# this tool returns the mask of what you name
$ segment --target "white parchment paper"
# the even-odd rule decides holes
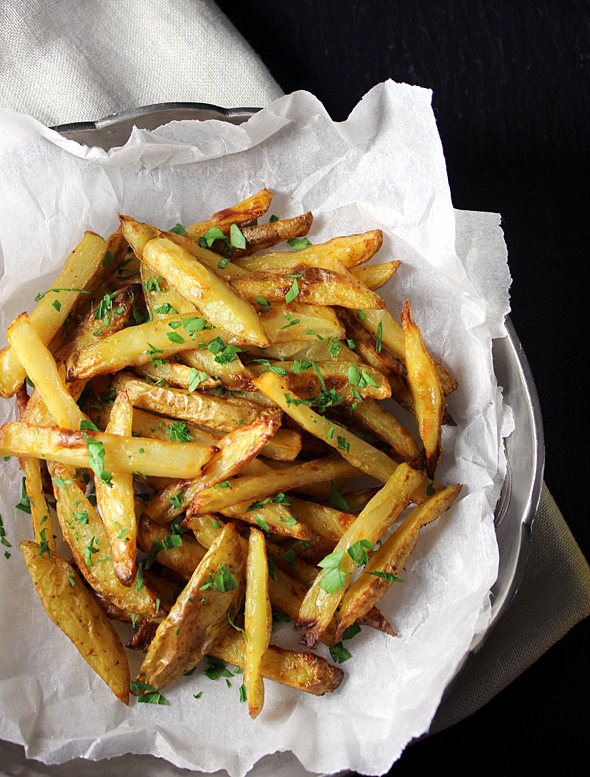
[[[367,775],[385,772],[410,740],[427,730],[445,687],[478,630],[484,628],[489,617],[489,590],[497,574],[498,554],[493,526],[493,509],[505,471],[500,438],[508,429],[492,368],[491,339],[503,336],[510,278],[498,215],[453,211],[443,153],[427,90],[388,82],[371,89],[344,123],[334,123],[315,97],[303,91],[283,97],[239,127],[220,122],[175,122],[150,133],[135,129],[126,147],[108,152],[78,146],[22,115],[0,113],[0,239],[1,243],[0,324],[3,333],[14,315],[32,309],[35,292],[48,288],[64,258],[88,228],[106,236],[117,227],[117,210],[167,229],[178,222],[191,223],[266,186],[276,191],[271,211],[286,216],[313,210],[312,242],[378,227],[384,231],[384,244],[375,261],[402,259],[402,267],[383,293],[395,316],[407,295],[429,349],[450,367],[460,385],[447,404],[458,426],[443,428],[443,456],[436,479],[465,484],[459,501],[445,517],[425,528],[404,575],[405,583],[394,585],[382,605],[400,635],[395,640],[366,628],[347,645],[353,657],[344,665],[345,679],[337,692],[318,699],[267,681],[265,710],[254,723],[238,700],[239,676],[228,689],[223,680],[212,682],[200,670],[164,690],[170,706],[121,705],[42,610],[17,548],[18,540],[31,537],[28,516],[13,509],[20,495],[20,475],[14,460],[0,465],[0,510],[12,549],[11,559],[0,558],[0,630],[0,738],[24,744],[28,755],[52,764],[78,757],[101,759],[127,753],[152,753],[183,767],[211,771],[222,768],[241,777],[265,754],[291,750],[309,771],[332,772],[349,767]],[[275,642],[296,645],[290,625],[281,625]],[[13,404],[0,404],[0,422],[14,416]],[[142,657],[129,654],[133,673]]]

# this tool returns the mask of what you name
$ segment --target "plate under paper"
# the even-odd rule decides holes
[[[489,613],[489,590],[496,577],[497,552],[492,513],[505,471],[501,452],[502,404],[492,371],[491,338],[502,334],[509,284],[505,247],[496,216],[471,214],[468,246],[457,256],[456,226],[443,156],[427,90],[387,82],[372,89],[344,123],[334,125],[317,99],[300,92],[280,99],[239,127],[218,122],[176,122],[149,133],[137,129],[124,149],[109,152],[77,146],[25,117],[0,114],[0,186],[6,205],[0,216],[0,236],[4,265],[0,294],[2,332],[15,314],[32,307],[34,294],[48,285],[59,264],[87,228],[106,235],[116,227],[117,209],[162,227],[194,221],[267,185],[276,192],[271,211],[286,217],[310,209],[316,217],[309,238],[313,241],[378,227],[384,230],[384,245],[375,261],[402,259],[403,265],[382,295],[396,315],[407,295],[428,347],[455,373],[461,387],[448,403],[458,426],[445,429],[438,481],[465,483],[460,502],[441,520],[425,529],[405,574],[406,584],[394,587],[383,606],[401,636],[394,640],[366,629],[348,645],[354,657],[343,666],[347,677],[337,692],[319,699],[267,682],[265,710],[254,723],[238,700],[238,681],[230,689],[198,672],[166,690],[170,707],[133,704],[125,710],[42,612],[18,551],[0,565],[0,580],[10,594],[0,602],[0,624],[9,635],[0,664],[0,738],[25,744],[29,756],[54,764],[79,756],[95,759],[131,752],[152,753],[183,767],[242,775],[265,754],[290,749],[309,770],[327,772],[350,768],[367,774],[385,772],[411,738],[426,731],[446,685]],[[12,545],[30,532],[24,516],[15,513],[19,476],[12,461],[0,470],[0,509]],[[294,644],[290,629],[284,625],[275,641]],[[1,404],[0,419],[8,418],[7,403]]]

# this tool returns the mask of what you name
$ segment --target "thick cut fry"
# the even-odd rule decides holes
[[[137,526],[135,512],[133,484],[133,475],[126,473],[112,473],[111,488],[98,477],[94,479],[96,492],[97,504],[110,541],[113,567],[117,578],[126,586],[132,585],[136,574],[136,552]],[[123,392],[117,395],[112,408],[109,422],[106,428],[107,433],[128,437],[132,437],[133,409],[126,394]]]
[[[157,363],[182,351],[198,349],[204,342],[203,349],[219,335],[219,331],[214,329],[195,330],[195,326],[205,325],[204,319],[197,317],[169,317],[127,328],[106,337],[94,345],[72,355],[66,363],[68,379],[79,378],[89,378],[97,375],[116,372],[129,366],[138,366],[148,362]],[[193,333],[197,339],[192,339]]]
[[[175,524],[172,529],[152,522],[145,514],[140,517],[138,529],[138,543],[142,550],[148,554],[146,568],[150,567],[154,560],[178,573],[182,577],[188,580],[204,556],[204,551],[200,544],[190,535],[180,535]]]
[[[22,540],[20,544],[26,565],[44,608],[51,619],[73,643],[84,659],[124,704],[128,704],[130,675],[126,654],[118,635],[99,605],[73,568],[54,550],[48,550],[41,556],[39,544]]]
[[[80,294],[80,289],[84,290],[106,257],[107,245],[103,238],[91,232],[86,232],[83,239],[68,257],[51,290],[46,292],[30,315],[31,322],[45,345],[49,344],[62,325]],[[25,379],[25,371],[9,345],[0,352],[0,395],[4,397],[12,396]]]
[[[208,374],[203,371],[192,369],[188,365],[164,360],[162,364],[146,363],[139,367],[135,368],[136,372],[150,382],[166,387],[170,386],[188,391],[189,387],[193,392],[197,387],[201,390],[215,388],[220,384],[219,380],[211,378]]]
[[[367,400],[357,404],[352,412],[353,416],[360,424],[390,445],[397,456],[401,459],[407,461],[412,461],[419,455],[420,451],[417,444],[410,433],[392,414],[388,412],[378,403],[373,400]]]
[[[52,530],[50,511],[44,493],[39,461],[35,458],[23,457],[20,462],[25,476],[25,485],[27,496],[29,497],[34,537],[36,543],[55,549],[55,543]]]
[[[346,268],[351,268],[368,261],[381,247],[383,238],[381,230],[374,230],[367,233],[335,238],[327,242],[313,245],[299,251],[277,252],[268,253],[237,260],[237,265],[251,272],[262,270],[282,269],[298,266],[307,266],[310,261],[316,266],[324,259],[336,261]]]
[[[155,597],[145,584],[138,592],[134,587],[125,587],[119,580],[115,574],[112,563],[112,553],[107,532],[100,518],[77,484],[70,481],[66,468],[58,464],[50,464],[50,472],[53,478],[57,514],[63,536],[70,548],[79,570],[93,589],[122,610],[147,618],[154,617],[156,609]]]
[[[289,301],[289,294],[301,302],[319,306],[336,305],[356,309],[360,308],[379,309],[384,308],[384,303],[378,295],[362,286],[350,273],[346,274],[318,267],[298,267],[296,274],[285,271],[255,271],[246,276],[232,279],[231,286],[249,302],[255,302],[259,298],[263,298],[268,302],[278,302]]]
[[[324,569],[306,594],[297,619],[296,628],[306,628],[302,642],[309,647],[315,647],[328,627],[349,583],[356,564],[348,549],[365,539],[372,547],[412,499],[412,494],[425,479],[423,473],[413,469],[406,463],[400,465],[385,485],[369,503],[339,541],[334,552],[327,559],[334,563],[324,564]]]
[[[261,499],[295,488],[301,488],[309,484],[320,482],[329,482],[340,477],[353,477],[359,474],[358,470],[347,462],[337,459],[327,458],[307,462],[284,469],[258,475],[243,476],[231,481],[231,488],[223,489],[206,488],[195,496],[188,510],[189,514],[216,512],[235,503]]]
[[[357,363],[361,361],[354,351],[342,342],[338,342],[338,350],[334,345],[334,341],[345,336],[343,326],[341,332],[327,337],[320,335],[322,339],[318,340],[315,329],[308,330],[307,340],[298,339],[281,343],[273,343],[265,349],[248,349],[250,355],[263,358],[290,361],[296,360],[305,361],[313,360],[318,362],[330,360],[334,362],[345,361]],[[333,310],[330,308],[316,308],[316,310]]]
[[[154,521],[164,524],[169,523],[185,509],[199,492],[223,482],[227,482],[255,458],[279,427],[275,419],[261,416],[248,426],[239,427],[218,442],[219,450],[204,468],[200,477],[192,480],[182,480],[171,484],[154,495],[146,511],[148,516]]]
[[[254,381],[258,389],[270,398],[301,426],[307,431],[325,442],[337,451],[354,466],[385,483],[396,469],[397,464],[385,454],[359,438],[346,429],[336,425],[303,404],[300,398],[290,392],[287,386],[277,374],[265,373]]]
[[[291,497],[291,509],[297,519],[312,530],[321,536],[336,542],[340,539],[356,518],[355,515],[309,501]]]
[[[12,422],[0,426],[0,455],[30,456],[56,461],[68,466],[90,469],[87,439],[91,438],[102,444],[104,451],[104,469],[109,472],[140,473],[147,475],[166,477],[198,476],[203,466],[216,453],[216,448],[192,442],[177,446],[173,443],[139,437],[127,438],[100,432],[81,432],[53,427],[42,427]]]
[[[224,281],[184,248],[166,238],[160,237],[150,241],[144,246],[143,261],[156,273],[160,274],[200,311],[214,326],[220,326],[235,337],[253,345],[264,346],[268,344],[268,340],[263,331],[255,311],[245,300],[236,295]],[[197,256],[208,249],[194,249]]]
[[[244,682],[246,689],[250,717],[256,718],[261,711],[264,703],[264,688],[261,669],[261,662],[270,642],[272,626],[272,615],[268,587],[268,568],[264,535],[259,530],[251,529],[249,537],[246,573],[246,587],[244,624],[246,636],[246,656],[244,670]]]
[[[246,226],[241,230],[246,242],[246,249],[233,248],[234,253],[232,261],[241,256],[249,255],[255,252],[275,245],[281,242],[306,235],[311,227],[314,218],[311,211],[297,216],[285,219],[281,219],[271,223]],[[218,241],[212,245],[213,250],[217,250]]]
[[[354,267],[351,271],[355,278],[369,289],[374,290],[381,287],[390,280],[398,269],[401,263],[400,261],[392,261],[392,262]]]
[[[380,487],[373,487],[366,489],[345,493],[345,499],[351,513],[359,513],[378,492]]]
[[[339,612],[338,627],[335,640],[341,639],[345,629],[368,612],[379,600],[399,575],[416,544],[420,530],[425,525],[435,520],[449,509],[461,489],[461,485],[452,485],[436,494],[411,512],[386,542],[373,555],[358,578],[343,596]]]
[[[263,189],[245,200],[219,211],[211,216],[208,220],[190,225],[185,228],[186,235],[195,239],[201,236],[210,228],[216,227],[225,232],[230,229],[232,223],[242,226],[258,219],[266,213],[272,200],[273,194],[269,189]]]
[[[305,343],[317,343],[331,338],[339,339],[344,337],[344,330],[333,310],[328,307],[314,306],[297,302],[293,302],[288,305],[283,302],[276,302],[271,305],[261,305],[261,296],[257,302],[260,314],[259,318],[262,326],[272,344],[263,349],[248,348],[249,352],[265,356],[270,353],[269,349],[278,348],[279,344],[286,344],[296,340]],[[273,355],[268,358],[279,358]]]
[[[205,555],[165,620],[160,624],[136,679],[159,690],[196,665],[203,656],[229,626],[228,617],[235,618],[244,594],[244,576],[245,558],[238,534],[232,525],[228,525]]]
[[[198,315],[196,307],[176,291],[163,277],[153,273],[146,264],[140,261],[140,274],[143,292],[148,309],[154,319],[159,319],[169,315],[186,314]],[[146,225],[138,225],[145,231],[141,234],[133,233],[136,256],[142,257],[144,245],[157,236],[157,231]]]
[[[432,478],[441,454],[441,433],[445,402],[433,361],[423,343],[419,329],[412,318],[409,300],[406,300],[402,313],[402,323],[405,341],[406,357],[406,365],[408,372],[408,380],[413,398],[419,433],[425,448],[427,474]]]
[[[324,658],[311,653],[287,650],[270,644],[261,661],[261,673],[266,678],[317,696],[336,690],[339,686],[343,677],[343,670],[328,663]],[[213,656],[230,664],[244,668],[246,661],[246,644],[241,635],[230,629],[210,648],[209,653]]]
[[[14,354],[25,370],[39,392],[47,409],[60,427],[72,429],[80,429],[80,423],[85,417],[71,395],[67,390],[61,377],[54,359],[49,350],[43,343],[37,331],[31,322],[27,314],[23,313],[14,320],[8,329],[7,336]]]
[[[289,508],[283,504],[276,504],[270,501],[265,504],[247,501],[223,508],[220,512],[227,517],[236,518],[252,525],[261,527],[265,532],[303,540],[310,540],[312,532],[310,528],[296,520]]]
[[[115,377],[114,385],[118,391],[126,391],[133,406],[168,415],[212,429],[227,433],[235,430],[238,425],[251,423],[262,414],[262,409],[254,403],[239,397],[222,398],[197,392],[187,394],[181,390],[148,384],[130,373],[122,372]],[[275,409],[268,408],[265,414],[278,420],[281,414]]]

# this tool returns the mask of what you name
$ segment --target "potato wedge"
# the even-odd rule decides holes
[[[448,510],[461,490],[461,485],[452,485],[439,492],[411,512],[383,545],[375,552],[362,571],[358,578],[345,593],[340,607],[336,640],[340,640],[346,628],[363,616],[375,605],[399,575],[416,544],[420,530],[425,525],[435,520]]]
[[[358,474],[358,469],[343,460],[326,458],[293,465],[285,469],[259,475],[247,475],[231,480],[231,488],[223,489],[205,488],[193,498],[187,513],[193,514],[216,512],[237,502],[243,502],[261,499],[295,488],[318,482],[329,482],[339,477],[352,477]]]
[[[13,353],[37,389],[47,409],[60,427],[79,430],[81,422],[85,417],[76,402],[66,388],[60,375],[55,361],[49,350],[44,344],[35,328],[32,324],[27,314],[23,313],[16,318],[8,328],[7,336]]]
[[[192,480],[181,480],[170,485],[155,494],[146,509],[147,515],[154,521],[164,524],[170,523],[173,519],[186,509],[196,495],[201,491],[227,481],[243,469],[246,464],[256,457],[278,428],[278,423],[274,418],[260,417],[248,426],[239,427],[218,442],[219,449],[204,469],[200,477]]]
[[[383,238],[381,230],[374,230],[366,233],[335,238],[323,243],[312,245],[296,252],[273,252],[236,260],[236,264],[251,272],[266,270],[283,269],[298,266],[309,266],[307,262],[313,262],[313,266],[318,266],[323,259],[339,262],[344,268],[351,268],[366,262],[378,251],[382,244]]]
[[[394,416],[373,400],[367,400],[358,403],[352,411],[353,418],[365,428],[390,445],[396,456],[405,461],[413,461],[420,453],[419,447],[410,433]]]
[[[77,300],[102,264],[106,256],[107,244],[102,237],[87,231],[82,240],[68,257],[52,288],[38,297],[38,304],[30,315],[31,322],[45,345],[49,344],[62,325]],[[0,352],[0,395],[4,397],[12,396],[25,379],[25,371],[9,345]]]
[[[124,648],[116,632],[90,591],[86,588],[78,574],[54,549],[41,555],[39,544],[23,540],[20,544],[26,565],[44,608],[51,619],[72,642],[85,660],[124,704],[128,704],[130,677],[129,667]]]
[[[254,403],[239,397],[222,398],[201,393],[196,391],[191,394],[175,389],[152,385],[127,372],[120,372],[113,381],[117,391],[126,391],[134,407],[169,415],[202,426],[227,433],[235,430],[238,425],[250,425],[262,414],[262,409]],[[280,412],[270,408],[265,414],[280,420]]]
[[[137,540],[139,546],[148,556],[145,566],[146,570],[150,568],[155,560],[164,566],[175,571],[184,579],[188,580],[206,553],[199,543],[189,535],[181,535],[176,526],[168,527],[157,524],[149,519],[144,513],[139,520]]]
[[[175,447],[175,443],[138,437],[122,439],[120,436],[97,432],[82,432],[53,427],[40,427],[22,423],[10,422],[0,427],[0,445],[1,455],[30,456],[56,461],[68,466],[90,469],[87,439],[91,438],[102,444],[104,451],[104,467],[109,472],[141,473],[147,475],[178,478],[182,475],[198,476],[203,466],[215,453],[216,447],[190,443]]]
[[[116,575],[123,585],[130,586],[136,578],[136,554],[137,526],[134,501],[133,476],[128,473],[113,473],[110,487],[95,475],[94,479],[97,503],[110,542],[113,567]],[[132,437],[133,409],[125,392],[121,392],[115,399],[106,429],[107,433],[127,437]]]
[[[350,270],[357,280],[368,288],[374,290],[384,285],[391,279],[401,264],[399,260],[385,263],[355,267]]]
[[[145,585],[138,591],[133,587],[125,587],[119,580],[115,574],[112,563],[112,553],[107,532],[99,516],[76,483],[72,482],[65,467],[51,462],[49,466],[53,481],[57,515],[64,539],[70,547],[73,556],[80,571],[91,587],[106,599],[124,611],[146,618],[154,617],[156,610],[155,597]]]
[[[230,228],[233,223],[242,226],[258,219],[266,213],[272,200],[273,194],[270,189],[263,189],[247,199],[219,211],[212,215],[208,220],[190,225],[185,228],[186,235],[194,239],[199,237],[212,227],[218,227],[224,232]]]
[[[229,626],[228,616],[234,619],[243,599],[245,558],[237,532],[232,525],[227,525],[202,560],[166,618],[159,626],[138,674],[137,680],[159,690],[196,665],[203,656]]]
[[[405,343],[408,380],[413,398],[419,433],[425,448],[427,473],[432,479],[441,454],[441,433],[445,402],[433,361],[423,343],[419,329],[412,318],[409,300],[406,300],[402,313],[402,321]]]
[[[339,541],[333,553],[320,563],[323,569],[307,593],[301,607],[295,627],[306,629],[302,642],[309,647],[315,647],[328,627],[339,604],[349,584],[356,565],[349,551],[353,545],[358,546],[363,539],[372,547],[411,500],[413,493],[425,479],[424,474],[404,463],[399,466],[380,491],[369,503]]]
[[[385,483],[396,469],[397,464],[385,454],[359,438],[349,431],[336,425],[302,403],[301,398],[292,393],[282,379],[276,374],[267,372],[256,379],[255,384],[260,391],[270,398],[303,428],[311,434],[323,440],[338,452],[355,467],[380,480]]]
[[[246,653],[244,671],[244,682],[246,689],[250,717],[255,719],[262,710],[264,702],[264,687],[261,669],[261,662],[270,642],[272,626],[272,615],[268,587],[268,568],[264,535],[258,529],[252,529],[249,536],[246,572],[245,614],[244,621],[246,640]]]
[[[233,289],[250,302],[255,303],[257,299],[263,298],[268,302],[289,302],[296,298],[301,302],[319,306],[338,305],[343,307],[356,309],[360,308],[379,309],[384,308],[384,303],[379,296],[360,284],[351,273],[344,273],[317,267],[297,267],[295,274],[280,270],[272,271],[255,271],[246,276],[232,279],[231,284]]]
[[[336,690],[342,681],[343,673],[341,669],[330,664],[323,658],[311,653],[291,651],[270,644],[261,661],[261,673],[266,678],[317,696]],[[246,662],[246,644],[241,635],[230,629],[208,650],[212,656],[243,669]]]
[[[76,378],[89,378],[97,375],[116,372],[129,366],[137,366],[150,362],[156,364],[182,351],[205,348],[220,335],[216,329],[204,329],[206,321],[199,317],[169,317],[127,328],[106,337],[102,340],[82,351],[73,354],[66,363],[67,376],[69,380]]]
[[[324,505],[317,504],[311,501],[291,497],[291,509],[297,520],[321,536],[336,542],[340,539],[356,518],[355,515]]]

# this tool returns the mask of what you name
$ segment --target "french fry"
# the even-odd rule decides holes
[[[125,587],[116,576],[111,562],[112,554],[107,532],[100,518],[77,484],[70,479],[67,469],[58,464],[49,464],[53,481],[57,515],[63,536],[69,547],[80,571],[91,587],[112,603],[124,611],[133,613],[146,619],[155,616],[156,606],[155,598],[145,585],[139,591],[134,587]]]
[[[12,352],[34,383],[47,409],[60,427],[72,429],[79,429],[84,416],[73,398],[66,388],[57,368],[55,361],[30,320],[27,314],[23,313],[16,318],[9,327],[7,334]]]
[[[259,308],[261,324],[271,344],[263,349],[255,349],[248,347],[248,352],[266,356],[270,348],[296,340],[315,343],[332,338],[339,339],[344,337],[344,330],[333,310],[327,306],[321,307],[295,302],[287,305],[283,302],[276,302],[271,305],[260,305],[260,300],[267,300],[260,296],[257,303]],[[268,358],[278,358],[272,355]]]
[[[289,301],[290,295],[301,302],[319,306],[338,305],[349,308],[357,309],[361,308],[380,309],[384,307],[384,303],[378,295],[361,285],[351,273],[339,272],[318,267],[297,267],[297,273],[278,270],[274,271],[255,271],[246,276],[232,279],[231,284],[233,289],[250,302],[254,303],[259,298],[264,298],[268,303]]]
[[[149,362],[135,368],[136,372],[148,380],[166,387],[170,386],[188,391],[190,387],[193,392],[197,388],[202,390],[214,388],[219,385],[220,381],[212,378],[204,372],[197,370],[186,365],[175,362],[165,361],[161,364],[153,364]]]
[[[198,331],[196,340],[192,340],[192,334],[196,333],[194,326],[205,325],[205,320],[198,317],[183,317],[169,316],[162,319],[127,328],[108,336],[83,351],[73,354],[66,363],[68,379],[81,378],[89,378],[97,375],[116,372],[129,366],[138,366],[148,362],[157,363],[184,350],[193,350],[200,347],[200,343],[204,343],[203,349],[220,335],[216,329]]]
[[[461,490],[461,485],[452,485],[439,492],[411,512],[383,545],[372,556],[357,579],[344,594],[339,612],[338,627],[335,639],[339,640],[347,627],[365,615],[381,598],[401,572],[417,542],[419,533],[422,527],[435,520],[448,510]]]
[[[248,500],[261,499],[295,488],[300,488],[309,484],[320,482],[329,482],[339,477],[352,477],[358,474],[357,468],[342,460],[326,458],[293,465],[286,469],[260,475],[245,475],[230,481],[232,488],[217,490],[210,488],[204,489],[194,497],[187,512],[193,514],[216,512],[237,502],[244,502]]]
[[[311,530],[305,525],[296,520],[288,506],[281,504],[276,504],[270,501],[265,504],[247,501],[225,507],[219,512],[228,517],[235,518],[261,528],[266,532],[308,541],[311,537]]]
[[[318,504],[314,502],[291,497],[291,509],[296,518],[302,523],[321,536],[336,542],[340,539],[356,518],[355,515],[327,506]]]
[[[122,372],[115,377],[114,382],[117,391],[126,391],[133,406],[158,413],[172,415],[179,419],[224,432],[229,433],[241,424],[248,425],[261,415],[261,409],[258,405],[242,398],[230,397],[225,399],[196,392],[188,394],[181,390],[148,384],[130,373]],[[273,418],[280,418],[280,413],[272,408],[265,412]]]
[[[76,571],[54,550],[46,550],[42,556],[40,546],[33,542],[23,540],[20,544],[26,565],[40,599],[49,617],[73,643],[81,655],[122,702],[128,705],[130,674],[126,654],[117,634],[91,593],[84,585]]]
[[[258,219],[266,213],[272,200],[273,193],[268,189],[263,189],[245,200],[215,213],[208,220],[190,225],[185,228],[186,235],[194,239],[200,237],[209,229],[213,227],[219,228],[224,232],[230,229],[232,223],[242,226]]]
[[[248,255],[285,241],[306,235],[311,227],[313,220],[312,212],[307,212],[298,216],[278,220],[274,222],[243,227],[241,231],[246,241],[246,249],[234,248],[232,261],[242,256]],[[214,251],[219,243],[214,243],[212,247]],[[226,234],[229,230],[223,230]]]
[[[126,473],[113,473],[111,478],[112,486],[108,485],[95,475],[94,481],[98,508],[110,541],[113,567],[116,575],[123,585],[130,586],[135,579],[136,571],[136,554],[137,526],[135,512],[133,484],[133,475]],[[133,409],[126,394],[122,392],[115,398],[106,432],[112,434],[131,438],[133,422]]]
[[[386,482],[396,469],[397,464],[385,454],[359,438],[346,429],[336,425],[301,403],[301,399],[292,393],[278,375],[266,372],[255,380],[255,384],[260,391],[270,398],[303,428],[311,434],[323,440],[338,452],[355,467],[381,480]]]
[[[372,547],[412,499],[412,495],[424,479],[424,474],[404,463],[400,465],[384,486],[365,508],[339,541],[333,553],[322,562],[323,570],[307,593],[301,606],[295,628],[302,628],[306,630],[302,641],[309,647],[315,647],[328,627],[339,604],[350,582],[356,563],[348,552],[352,546],[364,540]]]
[[[146,509],[147,515],[154,521],[164,524],[169,523],[185,509],[200,491],[215,487],[218,483],[227,482],[255,458],[279,427],[277,421],[268,417],[260,417],[248,426],[239,427],[218,442],[219,449],[204,468],[202,474],[196,479],[179,481],[174,483],[155,494]]]
[[[379,487],[374,487],[365,489],[357,491],[345,493],[345,500],[351,513],[359,513],[375,495],[379,491]]]
[[[185,579],[189,579],[204,556],[205,552],[199,543],[189,535],[181,535],[173,528],[162,526],[150,520],[144,513],[139,520],[138,528],[137,541],[142,550],[149,555],[145,566],[149,570],[154,560],[177,573]]]
[[[56,549],[52,528],[50,511],[44,493],[39,461],[35,458],[23,457],[20,462],[25,476],[25,484],[26,492],[30,502],[31,516],[35,542],[52,550]]]
[[[368,288],[372,290],[379,288],[389,281],[398,269],[401,263],[400,261],[392,261],[392,262],[370,265],[366,265],[352,268],[351,272],[359,282],[363,284]]]
[[[244,574],[245,558],[237,533],[232,525],[228,525],[203,558],[165,620],[159,625],[137,677],[138,681],[159,690],[196,665],[201,658],[229,626],[229,618],[235,618],[244,594]]]
[[[383,238],[381,230],[374,230],[366,233],[335,238],[324,243],[316,244],[295,252],[273,252],[246,258],[238,259],[236,263],[241,267],[251,272],[262,270],[268,270],[281,269],[298,266],[309,266],[307,262],[313,262],[315,267],[324,259],[334,260],[346,268],[351,268],[366,262],[378,251],[382,244]]]
[[[317,337],[315,329],[310,330],[306,340],[295,340],[282,343],[273,343],[264,349],[248,349],[249,356],[286,361],[327,361],[332,360],[333,362],[346,361],[358,363],[362,360],[344,342],[338,342],[338,349],[334,344],[337,339],[346,337],[341,327],[341,333],[328,336],[320,335],[321,341]],[[320,310],[333,310],[330,308],[316,308]]]
[[[261,665],[262,675],[266,678],[317,696],[336,690],[339,686],[343,677],[343,670],[328,663],[325,659],[312,653],[291,651],[270,644],[262,658]],[[208,650],[212,656],[243,669],[246,662],[246,644],[241,635],[230,629]]]
[[[246,640],[246,653],[244,671],[244,682],[246,689],[250,718],[256,718],[263,708],[264,700],[264,686],[262,678],[261,663],[264,655],[269,646],[272,627],[272,615],[268,589],[268,568],[264,535],[258,529],[252,529],[249,536],[246,572],[245,614],[244,621]]]
[[[81,432],[53,427],[41,427],[15,422],[9,422],[0,427],[0,455],[29,456],[51,460],[73,467],[90,468],[87,439],[91,438],[102,444],[104,451],[104,466],[107,472],[139,473],[164,477],[197,476],[206,462],[213,456],[217,448],[196,443],[185,443],[182,447],[170,442],[137,437],[123,439],[117,435],[97,432]]]
[[[378,403],[373,400],[367,400],[358,403],[352,411],[353,418],[364,427],[389,444],[397,456],[404,461],[413,461],[419,454],[419,448],[411,434],[392,414],[387,411]]]
[[[412,318],[409,300],[406,300],[402,313],[402,323],[405,341],[406,355],[406,365],[408,372],[408,380],[413,398],[419,433],[425,447],[427,473],[432,479],[441,453],[441,429],[445,406],[445,402],[433,361],[423,343],[419,329]]]
[[[30,316],[31,322],[45,345],[49,344],[62,325],[77,299],[90,281],[105,259],[108,244],[99,236],[90,232],[86,232],[81,242],[68,257],[51,290],[44,293]],[[25,371],[9,345],[0,352],[0,395],[7,398],[13,395],[25,379]]]

